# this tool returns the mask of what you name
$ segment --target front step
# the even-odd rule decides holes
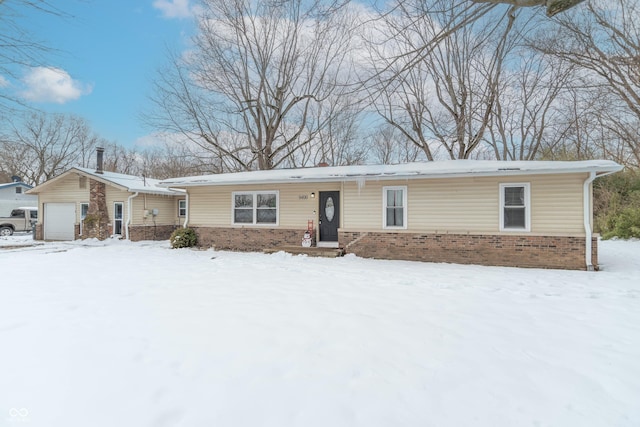
[[[299,255],[304,254],[309,256],[335,258],[339,257],[344,256],[345,252],[343,248],[335,248],[313,247],[284,246],[283,246],[279,247],[276,247],[262,250],[264,253],[271,254],[278,252],[284,252],[289,253],[295,255]]]

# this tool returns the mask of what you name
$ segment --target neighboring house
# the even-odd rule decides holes
[[[117,173],[103,171],[101,153],[99,152],[99,169],[73,168],[50,180],[30,190],[29,194],[37,194],[40,213],[36,227],[36,240],[70,240],[95,237],[102,239],[112,236],[118,236],[132,240],[167,240],[172,231],[183,223],[186,211],[180,210],[180,206],[184,207],[184,192],[157,186],[158,180]]]
[[[610,161],[577,161],[573,162],[456,160],[396,165],[328,167],[247,172],[178,178],[163,181],[160,186],[185,190],[185,224],[197,230],[200,245],[233,250],[255,250],[290,245],[300,246],[303,234],[310,225],[318,246],[339,247],[362,257],[511,266],[577,269],[593,269],[597,267],[597,238],[592,233],[592,182],[595,178],[621,170],[622,166]]]
[[[9,216],[12,210],[19,207],[29,207],[37,205],[37,196],[25,194],[25,193],[33,187],[21,181],[21,177],[14,176],[12,182],[0,184],[0,217],[5,217]]]

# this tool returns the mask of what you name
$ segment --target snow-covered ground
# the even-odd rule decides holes
[[[0,239],[0,294],[0,426],[86,427],[251,426],[421,426],[640,426],[640,242],[601,241],[600,257],[603,270],[597,273],[370,260],[350,256],[340,259],[169,249],[167,242],[92,241],[13,247],[32,243],[30,234]]]

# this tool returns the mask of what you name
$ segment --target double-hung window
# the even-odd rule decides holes
[[[233,192],[233,223],[240,225],[248,224],[259,225],[278,225],[278,209],[279,195],[277,191],[262,191],[258,192]]]
[[[383,228],[388,229],[407,229],[407,186],[391,186],[389,187],[383,187]]]
[[[180,199],[182,200],[178,200],[178,216],[181,217],[185,217],[187,212],[187,210],[186,199]]]
[[[530,231],[530,183],[509,183],[507,184],[500,184],[500,231]]]

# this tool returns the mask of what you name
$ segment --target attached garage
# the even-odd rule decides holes
[[[75,234],[75,224],[76,220],[75,203],[44,203],[44,240],[62,240],[67,241],[74,240]]]

